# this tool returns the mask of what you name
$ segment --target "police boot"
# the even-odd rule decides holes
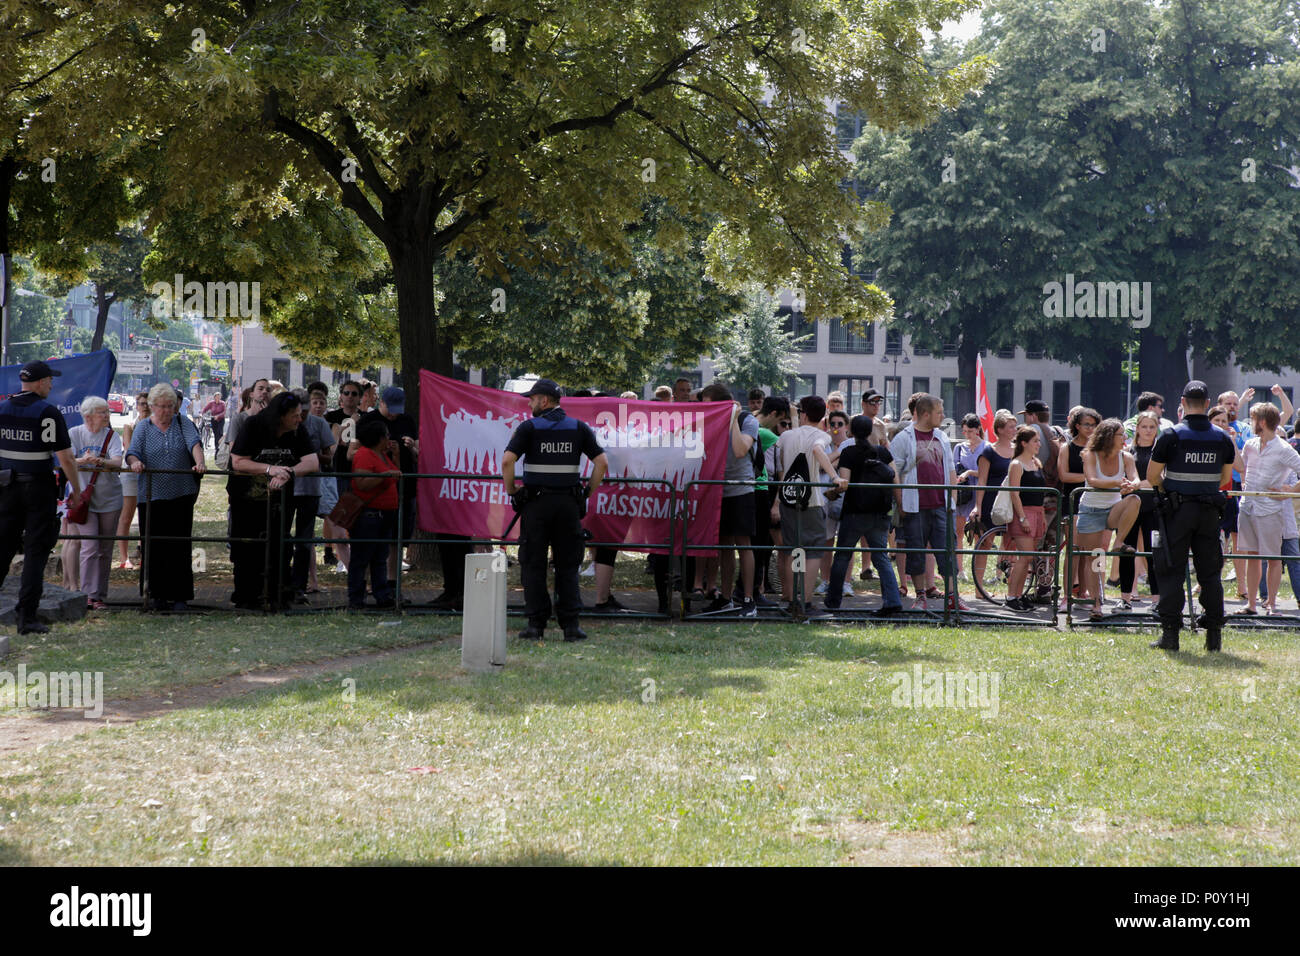
[[[564,630],[564,642],[575,642],[587,639],[588,635],[576,624]]]
[[[1151,648],[1175,651],[1179,651],[1179,630],[1177,626],[1172,626],[1164,625],[1162,628],[1162,635],[1160,640],[1151,644]]]
[[[544,635],[544,628],[530,623],[524,630],[519,633],[519,638],[525,640],[537,641],[542,639]]]
[[[1221,652],[1221,645],[1222,633],[1220,627],[1207,627],[1205,648],[1207,652]]]
[[[15,611],[17,631],[20,635],[35,633],[40,634],[49,633],[50,628],[39,621],[35,614],[28,616],[23,610],[19,609]]]

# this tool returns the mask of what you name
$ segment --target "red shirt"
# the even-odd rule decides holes
[[[384,478],[382,485],[364,490],[357,489],[353,491],[366,503],[365,508],[380,510],[396,510],[398,506],[397,491],[397,478]],[[372,472],[379,473],[398,470],[397,466],[390,460],[363,446],[358,450],[353,459],[351,470],[355,472]]]

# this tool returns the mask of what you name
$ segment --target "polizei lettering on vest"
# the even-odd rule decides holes
[[[1185,460],[1190,463],[1218,463],[1218,457],[1215,452],[1188,452],[1185,456]]]
[[[0,439],[19,441],[32,441],[34,437],[34,431],[26,429],[0,428]]]
[[[554,454],[563,454],[572,453],[574,446],[572,442],[557,442],[553,441],[549,442],[544,441],[539,443],[538,448],[541,453]]]

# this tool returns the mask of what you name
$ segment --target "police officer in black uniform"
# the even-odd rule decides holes
[[[1223,560],[1219,542],[1219,525],[1227,505],[1227,496],[1219,489],[1230,482],[1235,449],[1232,439],[1210,423],[1207,414],[1210,394],[1204,381],[1190,381],[1182,392],[1183,422],[1176,427],[1163,430],[1153,449],[1146,477],[1156,489],[1161,542],[1154,550],[1154,566],[1160,591],[1158,609],[1162,630],[1161,640],[1150,646],[1166,650],[1178,650],[1180,625],[1185,599],[1183,580],[1189,547],[1200,588],[1200,600],[1205,610],[1206,651],[1219,652],[1224,618],[1223,591],[1220,575]]]
[[[58,535],[57,494],[52,457],[56,457],[76,496],[80,494],[80,478],[64,418],[57,406],[46,401],[57,373],[42,361],[29,362],[20,370],[21,392],[0,403],[0,586],[7,576],[12,559],[21,547],[24,559],[16,618],[18,634],[47,633],[49,628],[37,620],[46,564]]]
[[[555,612],[567,642],[587,638],[579,626],[580,596],[578,574],[584,547],[581,519],[586,513],[586,499],[596,491],[607,472],[607,459],[590,426],[567,415],[559,406],[561,391],[554,381],[539,379],[528,393],[533,418],[520,424],[514,431],[502,460],[504,486],[520,516],[520,558],[528,627],[519,634],[522,639],[541,639],[552,610],[547,584],[547,547],[554,551],[558,603]],[[582,485],[580,477],[580,460],[584,453],[593,464],[588,486]],[[524,457],[523,489],[516,487],[515,462]]]

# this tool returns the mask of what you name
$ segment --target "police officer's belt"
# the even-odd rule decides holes
[[[583,486],[577,484],[562,487],[550,486],[525,486],[525,490],[530,497],[538,497],[549,494],[554,495],[572,496],[576,490]]]

